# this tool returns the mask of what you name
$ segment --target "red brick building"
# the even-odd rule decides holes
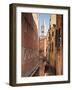
[[[22,25],[21,37],[22,35],[21,40],[21,45],[22,43],[21,48],[22,46],[21,50],[22,54],[21,53],[22,57],[22,64],[21,62],[22,66],[21,64],[22,68],[21,66],[22,72],[22,76],[32,76],[33,72],[38,68],[39,56],[39,43],[38,32],[37,23],[38,19],[37,21],[37,16],[38,15],[34,14],[34,17],[32,13],[22,13],[22,19],[21,17],[22,22],[21,26]]]

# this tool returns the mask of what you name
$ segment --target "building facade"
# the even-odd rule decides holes
[[[27,13],[22,13],[22,19],[21,17],[22,22],[22,26],[21,37],[21,45],[22,43],[21,48],[21,54],[22,52],[21,56],[22,54],[21,58],[22,62],[21,60],[21,67],[22,65],[21,69],[22,71],[21,75],[23,76],[27,76],[25,77],[30,76],[32,76],[35,71],[36,69],[37,71],[39,60],[39,44],[38,29],[38,19],[37,14]]]
[[[56,68],[56,74],[58,75],[62,75],[63,73],[63,15],[57,15],[57,27],[56,32],[57,32],[56,36],[57,34],[56,39],[56,43],[57,55]],[[57,70],[57,68],[58,68],[58,69]]]
[[[47,52],[48,61],[49,61],[51,66],[55,69],[56,73],[56,75],[62,75],[63,73],[63,16],[61,15],[51,15],[50,22],[50,27],[48,31],[47,38],[48,43]]]
[[[48,55],[49,61],[51,65],[51,66],[55,68],[56,62],[55,56],[56,58],[55,54],[56,56],[56,50],[54,49],[56,49],[55,45],[55,41],[56,31],[56,15],[51,15],[50,20],[50,27],[48,31],[48,39],[49,37],[48,42],[48,50],[49,54]]]

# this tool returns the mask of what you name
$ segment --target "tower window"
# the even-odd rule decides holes
[[[41,32],[44,33],[44,31]]]

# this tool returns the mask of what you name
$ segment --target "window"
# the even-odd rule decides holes
[[[54,36],[54,32],[52,32],[52,36]]]
[[[52,43],[52,53],[53,51],[53,41]]]
[[[61,39],[60,41],[61,37],[61,29],[59,28],[58,33],[58,37],[57,40],[58,38],[57,44],[58,42],[58,49],[60,47]]]

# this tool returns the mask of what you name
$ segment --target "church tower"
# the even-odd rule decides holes
[[[41,36],[45,36],[46,27],[45,22],[45,20],[43,20],[43,24],[41,26]]]
[[[44,20],[43,18],[43,22],[41,26],[41,33],[39,41],[39,45],[41,52],[42,50],[41,55],[44,57],[46,57],[46,53],[47,43],[46,30],[45,18]]]

